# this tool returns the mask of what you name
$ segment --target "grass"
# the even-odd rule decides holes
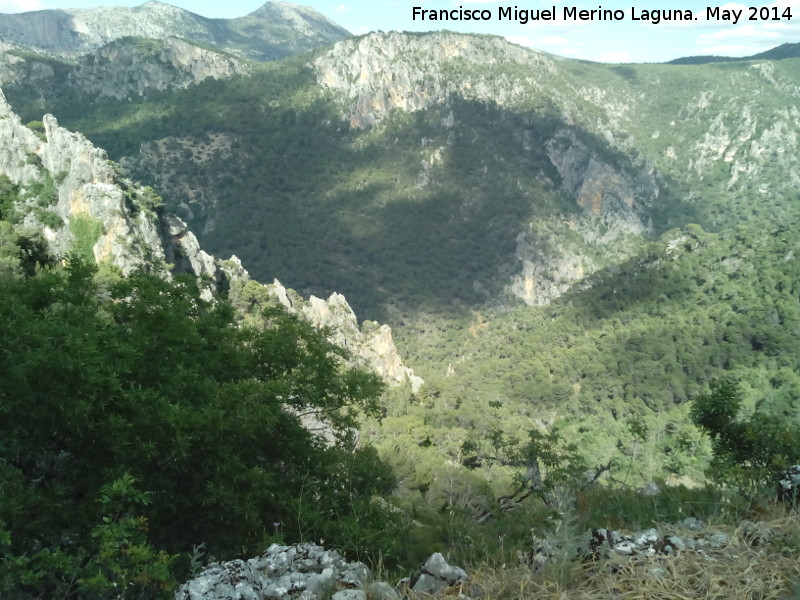
[[[480,565],[468,570],[472,579],[467,585],[447,591],[448,596],[462,594],[474,599],[511,600],[663,600],[759,600],[800,598],[800,516],[795,510],[788,513],[780,505],[767,505],[760,508],[758,531],[772,531],[771,541],[764,543],[752,535],[753,524],[722,525],[696,532],[689,532],[674,525],[662,524],[657,527],[661,534],[700,535],[720,531],[731,536],[725,545],[700,551],[684,550],[673,556],[657,556],[649,558],[632,558],[616,556],[594,562],[570,562],[556,561],[533,572],[527,565]]]

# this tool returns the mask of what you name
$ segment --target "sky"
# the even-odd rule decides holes
[[[311,6],[355,35],[380,30],[428,31],[441,29],[503,36],[512,42],[565,57],[613,63],[662,62],[685,56],[705,55],[748,56],[788,42],[800,42],[800,0],[753,0],[748,4],[717,2],[712,0],[503,0],[297,0],[298,4]],[[205,0],[173,0],[168,3],[207,17],[228,18],[243,16],[259,8],[265,0],[228,0],[224,2]],[[86,8],[101,5],[137,6],[144,0],[0,0],[0,13],[66,8]],[[426,10],[469,11],[485,20],[446,20],[414,19],[414,7]],[[534,15],[538,10],[541,18],[523,23],[512,14],[515,8]],[[606,10],[607,19],[596,13],[583,20],[571,16],[575,11]],[[690,19],[654,22],[656,16],[677,12]],[[501,9],[510,10],[513,17],[500,16]]]

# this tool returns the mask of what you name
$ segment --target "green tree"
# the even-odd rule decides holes
[[[65,270],[41,270],[32,277],[11,279],[0,290],[0,530],[7,541],[4,565],[47,550],[49,556],[68,557],[60,571],[49,562],[47,579],[25,569],[0,592],[4,598],[24,588],[28,597],[75,597],[78,579],[102,584],[143,565],[108,552],[121,537],[155,568],[168,562],[163,553],[186,553],[201,542],[218,558],[259,553],[274,536],[277,522],[284,540],[324,539],[347,550],[360,543],[362,552],[378,548],[391,533],[396,518],[373,498],[394,488],[393,476],[367,446],[354,451],[351,431],[360,413],[374,413],[382,385],[377,375],[344,365],[344,351],[328,342],[318,331],[279,308],[269,309],[266,330],[235,326],[233,309],[224,301],[203,302],[192,279],[169,282],[143,273],[100,286],[93,268],[74,256]],[[120,480],[132,483],[148,502],[137,502],[131,517],[108,517],[108,502],[95,502]],[[327,441],[311,433],[302,422],[312,417],[328,429]]]
[[[720,479],[732,480],[744,490],[759,491],[774,484],[774,473],[800,460],[800,436],[797,432],[797,422],[783,415],[757,410],[746,419],[742,414],[742,394],[738,383],[729,379],[720,379],[711,384],[709,392],[698,396],[694,401],[691,411],[692,421],[712,438],[714,460],[710,470]]]

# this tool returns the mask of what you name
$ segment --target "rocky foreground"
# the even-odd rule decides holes
[[[347,562],[339,553],[311,543],[288,546],[273,544],[261,557],[211,564],[176,591],[175,600],[399,600],[440,596],[457,597],[463,600],[482,598],[680,598],[784,598],[799,570],[791,551],[797,539],[796,514],[778,520],[753,522],[744,520],[734,531],[729,527],[711,528],[695,517],[664,528],[665,533],[654,528],[635,533],[598,529],[577,537],[575,547],[565,547],[564,542],[553,539],[535,540],[529,553],[519,553],[520,565],[505,565],[497,571],[482,567],[470,576],[462,568],[450,565],[441,553],[432,554],[411,577],[402,579],[395,585],[376,580],[368,567],[360,562]]]
[[[466,584],[469,578],[463,569],[448,565],[441,553],[434,553],[413,577],[402,581],[397,589],[384,582],[374,581],[369,568],[361,562],[346,562],[339,554],[312,543],[291,546],[272,545],[263,556],[247,560],[237,560],[221,563],[213,563],[195,578],[183,585],[176,594],[175,600],[282,600],[286,599],[313,600],[328,598],[335,600],[399,600],[403,591],[410,590],[415,593],[431,595],[443,589]]]

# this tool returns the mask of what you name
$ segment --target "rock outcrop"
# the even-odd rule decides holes
[[[401,594],[387,583],[372,581],[372,572],[361,562],[346,562],[339,554],[312,543],[291,546],[271,545],[264,555],[251,559],[209,564],[199,575],[182,585],[175,594],[175,600],[321,600],[325,598],[336,600],[400,600]],[[441,554],[435,552],[413,576],[399,587],[404,594],[411,589],[415,598],[421,595],[429,596],[448,588],[465,584],[469,578],[461,568],[449,565]]]
[[[409,581],[409,588],[418,594],[432,595],[446,588],[465,585],[469,580],[467,573],[459,567],[449,565],[441,553],[433,553]]]
[[[732,542],[732,535],[719,531],[705,531],[705,524],[696,518],[690,517],[681,522],[676,529],[679,533],[663,534],[654,528],[634,533],[629,533],[601,528],[592,530],[584,535],[582,540],[573,548],[564,548],[559,541],[548,538],[535,538],[531,551],[526,554],[519,553],[519,560],[536,571],[551,562],[556,555],[591,560],[614,558],[628,560],[646,559],[658,556],[668,556],[687,551],[703,554],[725,547]],[[766,535],[763,529],[746,521],[738,534],[752,543],[758,534]]]
[[[561,188],[575,199],[576,204],[588,215],[600,218],[606,226],[602,235],[596,234],[597,228],[593,228],[593,233],[583,232],[590,242],[609,242],[623,234],[641,235],[653,229],[644,209],[652,205],[660,193],[652,171],[642,168],[633,173],[628,173],[618,165],[613,165],[599,156],[578,139],[573,130],[561,129],[545,143],[547,154],[561,177]]]
[[[185,88],[210,78],[221,79],[251,72],[251,64],[234,56],[175,37],[152,39],[126,37],[111,42],[90,53],[69,61],[59,62],[45,55],[28,55],[24,59],[12,53],[0,53],[0,83],[37,89],[48,102],[55,102],[60,98],[69,97],[75,102],[94,102],[99,98],[112,98],[118,100],[128,100],[157,91]]]
[[[528,86],[534,85],[538,72],[555,70],[554,57],[510,44],[500,38],[480,38],[452,33],[420,35],[393,32],[385,34],[376,33],[340,42],[313,62],[319,85],[339,92],[345,99],[345,114],[352,128],[367,128],[379,122],[394,108],[411,112],[446,103],[454,96],[484,100],[503,105],[523,95]],[[484,62],[488,59],[491,63],[498,61],[513,63],[526,71],[524,81],[510,76],[506,69],[492,70],[490,82],[487,70],[464,77],[453,77],[460,63]]]
[[[54,117],[47,115],[43,118],[43,137],[39,136],[23,125],[0,91],[0,171],[23,188],[48,180],[56,187],[57,199],[51,210],[63,221],[64,227],[53,227],[38,223],[55,254],[60,255],[68,251],[75,241],[75,229],[71,224],[82,219],[91,224],[97,238],[89,243],[96,262],[111,262],[125,274],[140,266],[164,264],[164,252],[155,213],[143,209],[145,190],[120,179],[104,151],[95,147],[83,136],[61,128]],[[36,218],[32,212],[24,218],[29,225],[37,226]]]
[[[68,83],[77,93],[90,96],[111,97],[120,100],[133,96],[142,95],[147,91],[184,88],[209,78],[220,79],[250,72],[250,68],[247,63],[232,56],[193,44],[183,39],[168,37],[161,40],[147,40],[139,38],[124,38],[114,41],[79,59],[76,68],[69,74]]]
[[[181,586],[175,594],[175,600],[278,600],[291,599],[314,600],[332,597],[338,600],[346,600],[342,595],[337,598],[336,593],[365,587],[371,576],[369,569],[361,563],[347,563],[336,551],[329,551],[315,544],[302,544],[294,546],[283,546],[274,543],[262,557],[211,564],[196,577]]]
[[[729,543],[731,536],[722,532],[698,533],[690,536],[668,535],[662,535],[655,529],[651,528],[645,531],[633,534],[627,534],[612,530],[598,529],[592,531],[588,547],[589,552],[593,555],[606,557],[612,554],[630,557],[650,557],[658,554],[669,555],[685,550],[692,550],[698,552],[719,548]]]
[[[23,125],[20,118],[12,110],[1,90],[0,91],[0,142],[0,173],[6,174],[13,182],[24,185],[39,180],[39,169],[35,164],[36,160],[42,149],[42,141],[28,128]],[[29,159],[34,156],[33,162]]]
[[[236,257],[223,261],[203,251],[196,237],[181,219],[162,210],[159,205],[160,199],[152,189],[138,186],[120,174],[118,166],[82,135],[63,129],[52,115],[43,117],[43,132],[40,136],[24,125],[13,111],[0,90],[0,171],[23,188],[48,181],[54,186],[57,198],[50,210],[63,222],[63,226],[44,225],[31,211],[25,218],[27,224],[42,231],[54,254],[61,256],[74,249],[78,237],[91,234],[91,240],[82,239],[96,262],[114,264],[124,275],[140,267],[155,270],[165,277],[178,273],[191,273],[202,281],[204,298],[210,299],[217,290],[229,287],[234,280],[243,285],[250,281],[249,274]],[[334,293],[326,301],[313,296],[306,301],[276,282],[264,288],[275,300],[318,328],[326,328],[332,342],[348,350],[354,362],[375,370],[388,384],[395,385],[408,382],[415,392],[423,382],[402,361],[396,350],[389,326],[368,322],[359,327],[356,316],[343,295]]]
[[[283,286],[277,279],[271,284],[263,285],[264,289],[273,300],[318,328],[330,330],[330,340],[337,345],[349,351],[356,362],[367,366],[376,372],[390,385],[409,384],[413,392],[417,391],[424,382],[412,369],[404,365],[393,341],[391,327],[366,320],[360,327],[356,315],[343,295],[334,292],[327,300],[312,295],[308,300],[302,299],[299,295]]]
[[[784,470],[780,475],[778,482],[778,500],[785,503],[796,506],[800,501],[800,465],[794,465]]]

